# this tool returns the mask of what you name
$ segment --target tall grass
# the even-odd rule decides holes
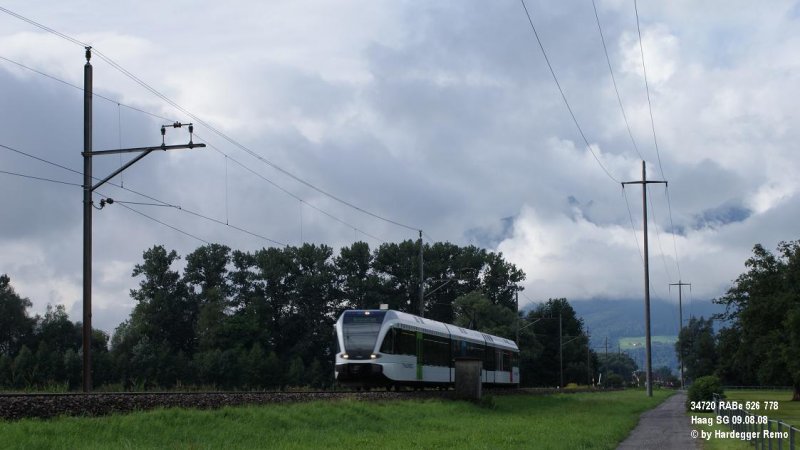
[[[492,409],[466,402],[438,400],[378,401],[349,400],[230,408],[208,411],[169,409],[97,418],[60,418],[52,420],[26,420],[10,423],[0,423],[0,448],[103,448],[315,448],[552,448],[556,449],[613,448],[629,434],[642,412],[655,406],[670,394],[658,390],[650,399],[641,391],[619,391],[604,393],[562,394],[547,396],[514,395],[494,397]]]

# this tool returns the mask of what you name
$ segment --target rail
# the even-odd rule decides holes
[[[720,422],[728,425],[731,429],[748,437],[747,441],[753,444],[756,449],[797,450],[797,442],[800,437],[800,429],[784,422],[779,419],[771,419],[762,414],[755,414],[742,408],[721,408],[720,404],[724,401],[719,394],[713,394],[714,411]]]

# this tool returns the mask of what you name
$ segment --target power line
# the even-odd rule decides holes
[[[257,176],[292,197],[334,220],[343,224],[373,239],[382,243],[386,242],[385,240],[367,232],[315,206],[258,173],[248,166],[231,157],[195,133],[194,136],[216,151],[241,167]],[[85,90],[81,87],[41,71],[35,69],[13,60],[0,56],[1,59],[38,74],[81,91]],[[148,115],[157,118],[170,122],[174,122],[174,119],[169,118],[119,102],[120,101],[93,92],[93,95],[110,102]],[[64,166],[37,157],[10,147],[4,146],[0,144],[4,148],[61,168],[82,175],[82,173]],[[113,183],[108,183],[117,187],[148,198],[152,200],[159,201],[155,199],[133,190],[126,188],[122,184],[118,185]],[[164,203],[164,206],[176,206]]]
[[[0,11],[1,11],[14,17],[30,24],[43,30],[56,35],[66,40],[75,44],[83,47],[87,47],[88,45],[78,40],[39,23],[34,21],[33,20],[2,7],[0,7]]]
[[[654,145],[662,178],[666,179],[661,161],[653,113],[645,62],[638,10],[637,0],[634,0],[634,4],[640,50],[642,61],[643,72],[647,96],[649,112],[653,134]],[[677,245],[675,235],[675,229],[672,214],[671,202],[668,188],[665,188],[665,194],[667,198],[670,220],[672,228],[673,244],[675,254],[675,258],[679,279],[681,278]]]
[[[79,171],[63,165],[37,156],[0,143],[0,147],[19,154],[36,160],[68,171],[79,175],[83,175],[83,173]],[[138,191],[128,188],[122,186],[109,181],[108,184],[143,197],[160,203],[166,206],[174,207],[180,209],[180,207],[163,201]],[[93,180],[100,181],[100,177],[92,177]]]
[[[186,235],[202,242],[210,246],[211,242],[207,241],[192,234],[184,231],[176,227],[166,223],[133,208],[121,203],[120,206],[142,216],[147,218],[182,234]]]
[[[0,60],[3,60],[7,62],[55,81],[78,90],[83,91],[85,90],[81,87],[72,83],[54,76],[38,70],[14,60],[10,59],[6,57],[0,56]],[[132,106],[122,103],[117,100],[110,98],[98,93],[94,92],[92,94],[97,97],[126,108],[169,122],[174,122],[175,120]]]
[[[13,172],[8,171],[0,170],[0,173],[31,179],[48,182],[60,184],[73,186],[82,187],[82,185],[77,183],[73,183],[64,181],[47,178],[30,175]]]
[[[652,200],[652,191],[648,191],[648,198],[650,203],[650,207],[652,214],[652,220],[654,228],[656,232],[658,244],[665,272],[669,281],[672,282],[672,277],[669,271],[662,245],[660,238],[659,227],[655,213],[654,204]]]
[[[603,48],[611,78],[621,112],[632,144],[636,152],[642,160],[644,159],[637,146],[631,130],[627,116],[625,112],[623,104],[611,63],[603,33],[602,28],[597,9],[595,0],[592,0],[592,3]]]
[[[646,90],[650,117],[653,134],[654,144],[657,155],[660,172],[663,179],[666,179],[661,161],[653,115],[649,86],[644,55],[640,25],[638,11],[637,0],[634,0],[634,4],[639,42],[640,50],[642,61],[643,72]]]
[[[669,215],[671,229],[671,233],[673,238],[673,243],[674,251],[676,256],[675,260],[677,268],[678,276],[679,280],[682,279],[680,266],[679,262],[677,246],[675,234],[676,234],[676,229],[672,217],[671,201],[670,200],[668,185],[665,188],[665,196],[667,200]]]
[[[413,227],[377,214],[360,207],[312,184],[260,155],[237,141],[172,100],[145,82],[94,47],[93,51],[95,55],[148,91],[165,102],[193,119],[230,143],[265,164],[316,191],[336,201],[360,212],[391,224],[413,231],[418,231],[421,227]],[[0,10],[30,24],[85,48],[89,45],[30,19],[1,7]]]
[[[287,246],[287,244],[250,231],[234,225],[227,224],[224,222],[180,206],[172,204],[140,192],[109,182],[111,185],[157,202],[160,205],[153,205],[170,207],[188,214],[210,221],[227,226],[236,230],[281,246]],[[0,147],[48,164],[77,174],[81,174],[81,172],[68,167],[28,153],[0,143]],[[26,177],[81,187],[84,185],[74,183],[64,182],[31,176]],[[8,172],[13,175],[24,176],[24,175]],[[92,179],[99,180],[96,176]],[[124,202],[134,204],[136,202]]]
[[[637,237],[635,226],[633,222],[632,214],[627,196],[627,194],[623,184],[622,191],[625,201],[629,215],[631,226],[634,236],[637,247],[640,257],[643,263],[644,259],[640,245],[639,246],[638,235]]]
[[[616,183],[621,182],[613,176],[603,164],[592,148],[581,127],[566,97],[563,89],[560,84],[548,57],[544,47],[537,31],[524,0],[520,0],[523,7],[529,23],[542,53],[555,83],[574,123],[586,146],[596,161],[609,178]]]
[[[235,164],[278,189],[287,195],[298,201],[303,205],[306,205],[330,218],[379,242],[385,243],[386,241],[367,232],[312,204],[290,191],[284,188],[268,178],[264,176],[250,167],[227,154],[196,133],[193,135],[200,141],[205,143],[210,148],[228,159]]]

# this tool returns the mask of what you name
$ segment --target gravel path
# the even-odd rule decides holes
[[[678,392],[656,408],[641,415],[638,425],[620,445],[617,450],[647,449],[674,450],[697,449],[701,448],[699,440],[691,438],[691,430],[690,419],[685,413],[686,392]]]

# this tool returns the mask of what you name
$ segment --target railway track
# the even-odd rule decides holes
[[[14,393],[0,394],[0,420],[18,420],[24,418],[50,418],[64,415],[73,416],[98,416],[161,408],[179,407],[184,408],[211,409],[232,406],[274,404],[350,398],[379,400],[442,397],[446,392],[430,391],[388,392],[382,391],[360,392],[329,391],[271,392],[264,392],[135,392],[113,393]]]
[[[375,390],[366,392],[338,391],[298,391],[294,392],[280,391],[228,392],[134,392],[100,393],[0,393],[0,420],[17,420],[25,418],[50,418],[60,416],[99,416],[111,414],[120,414],[159,408],[174,408],[214,409],[229,406],[276,404],[322,400],[350,399],[371,400],[387,400],[425,398],[452,398],[455,391],[449,390],[442,391],[432,390],[391,392]],[[559,391],[554,389],[503,389],[499,390],[484,390],[485,394],[499,395],[518,394],[548,395]]]

